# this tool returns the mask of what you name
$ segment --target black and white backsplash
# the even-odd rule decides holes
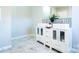
[[[71,22],[71,18],[59,18],[61,19],[57,19],[52,23],[59,24],[69,24],[70,28],[72,23]],[[49,23],[51,21],[47,19],[45,21],[44,18],[42,22],[45,23]]]

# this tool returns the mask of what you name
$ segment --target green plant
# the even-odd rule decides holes
[[[52,23],[55,21],[53,20],[59,19],[58,16],[57,16],[54,14],[49,18]]]

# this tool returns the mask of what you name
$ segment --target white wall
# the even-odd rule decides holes
[[[16,6],[18,7],[13,7],[12,12],[13,10],[12,15],[12,37],[17,37],[21,36],[28,35],[27,32],[28,32],[28,28],[32,25],[32,19],[31,18],[32,14],[31,7],[29,6],[24,7],[26,6]]]
[[[59,18],[64,18],[71,17],[72,11],[71,13],[72,9],[71,8],[73,7],[70,6],[55,6],[51,7],[52,12],[50,13],[55,14],[59,16],[61,17]]]
[[[50,15],[53,16],[51,15],[56,14],[56,7],[55,6],[51,6],[50,9]]]
[[[68,15],[68,8],[66,7],[59,7],[57,8],[56,9],[56,14],[61,17],[61,18],[69,16]]]
[[[72,36],[73,44],[73,48],[77,51],[75,52],[79,52],[79,6],[73,6],[72,9]]]
[[[35,34],[35,28],[38,23],[42,22],[43,10],[41,6],[23,6],[25,7],[21,6],[23,7],[19,6],[15,7],[15,5],[12,10],[12,37],[19,37],[20,36],[27,35],[29,34],[26,32],[30,32],[31,34]],[[32,25],[32,26],[31,27],[31,25]],[[28,31],[28,30],[29,30],[30,31]]]
[[[15,6],[13,9],[13,16],[22,17],[26,18],[30,18],[31,16],[31,11],[32,13],[31,8],[30,6]]]
[[[50,15],[50,7],[48,6],[42,6],[43,12],[43,19],[48,20]]]
[[[3,50],[7,49],[11,47],[11,7],[0,7],[1,9],[1,14],[0,27],[0,51]]]

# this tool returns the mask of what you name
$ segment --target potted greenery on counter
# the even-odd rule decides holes
[[[58,16],[57,16],[54,14],[50,17],[49,18],[52,24],[54,21],[54,20],[59,19]]]

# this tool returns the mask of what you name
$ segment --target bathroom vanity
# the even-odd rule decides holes
[[[42,43],[42,44],[50,46],[50,48],[53,48],[61,52],[70,52],[71,46],[72,48],[71,34],[71,28],[69,28],[69,24],[55,24],[51,25],[46,23],[39,23],[36,28],[36,40]]]

